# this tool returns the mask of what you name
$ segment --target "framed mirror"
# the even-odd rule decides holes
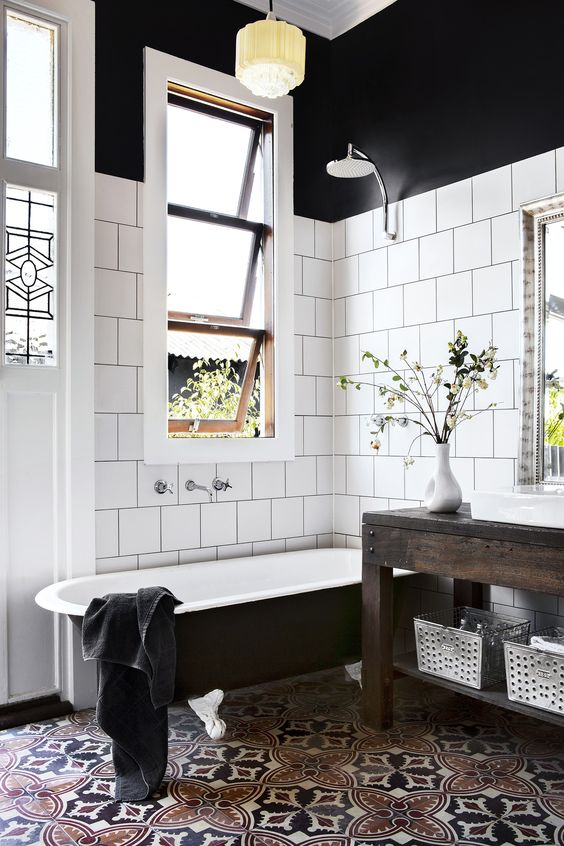
[[[522,268],[523,288],[523,317],[521,429],[519,464],[519,484],[564,484],[564,192],[550,197],[524,204],[521,209],[523,260]]]

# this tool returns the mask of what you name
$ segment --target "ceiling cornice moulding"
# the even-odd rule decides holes
[[[333,39],[346,32],[365,20],[381,11],[397,0],[274,0],[274,11],[276,16],[309,31],[329,39]],[[234,0],[265,13],[269,10],[268,0]]]

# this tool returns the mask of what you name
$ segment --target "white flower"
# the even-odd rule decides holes
[[[389,396],[386,402],[386,405],[388,409],[393,409],[396,401],[398,401],[396,397],[392,395],[393,396]]]
[[[490,380],[494,381],[497,377],[497,369],[492,369],[489,376]]]
[[[378,452],[381,446],[381,442],[380,440],[376,438],[376,439],[372,440],[370,444],[371,448],[375,451]]]
[[[462,387],[465,389],[471,388],[473,383],[472,384],[472,379],[468,377],[465,377],[462,383]]]
[[[419,362],[415,361],[413,364],[413,367],[415,371],[419,372],[422,370],[422,366]]]
[[[456,384],[452,384],[451,387],[450,392],[454,395],[455,395],[459,392],[460,388],[460,386]]]
[[[480,389],[485,390],[489,387],[488,382],[483,378],[477,380],[477,384]]]
[[[405,458],[404,456],[404,464],[406,468],[408,468],[412,466],[415,462],[414,458],[410,456],[406,456]]]
[[[404,350],[404,351],[400,353],[399,358],[403,360],[404,360],[407,358],[407,354],[408,354],[406,350]]]
[[[453,414],[449,414],[446,418],[447,427],[452,430],[455,426],[457,421],[457,416]]]

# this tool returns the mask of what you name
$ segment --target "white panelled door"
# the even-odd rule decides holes
[[[1,160],[1,215],[0,280],[1,286],[0,417],[0,705],[58,693],[80,701],[80,663],[73,659],[73,635],[67,624],[38,608],[33,601],[38,590],[55,580],[94,572],[93,510],[93,351],[92,346],[94,173],[93,136],[94,4],[87,0],[44,0],[40,5],[0,1],[2,54],[0,90],[5,91],[0,112]]]

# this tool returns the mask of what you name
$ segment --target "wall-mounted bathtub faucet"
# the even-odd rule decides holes
[[[188,480],[185,484],[185,489],[191,492],[195,490],[199,490],[207,492],[209,498],[209,502],[213,502],[213,492],[211,488],[197,484],[194,480]]]
[[[169,491],[170,494],[174,494],[174,483],[170,483],[165,480],[159,480],[155,482],[154,487],[155,492],[162,495]]]
[[[225,491],[232,487],[228,477],[226,481],[222,481],[219,477],[215,477],[212,482],[212,487],[217,491]]]
[[[369,421],[369,425],[374,425],[381,428],[384,424],[386,419],[384,415],[372,415]],[[401,428],[407,427],[409,423],[409,419],[405,417],[397,417],[393,419],[393,423]]]

